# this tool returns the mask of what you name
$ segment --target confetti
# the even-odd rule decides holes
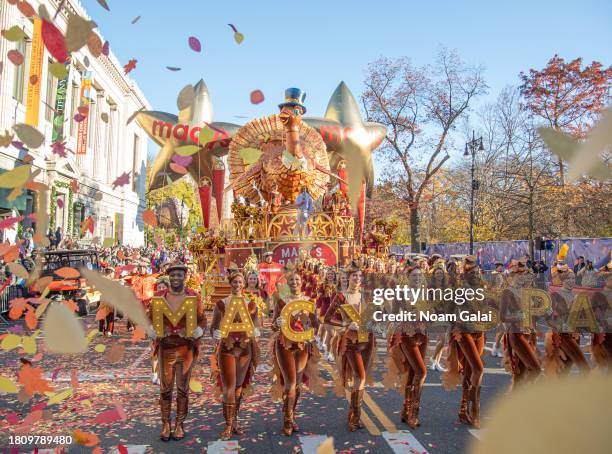
[[[130,59],[126,65],[124,66],[124,70],[126,75],[136,68],[137,60],[135,59]]]
[[[149,209],[145,209],[147,210],[144,210],[142,215],[144,224],[154,227],[156,227],[158,223],[157,222],[157,217],[153,210]]]
[[[136,16],[131,22],[131,24],[135,24],[140,20],[141,16]]]
[[[62,354],[79,353],[86,351],[85,333],[81,324],[74,314],[67,307],[62,304],[52,304],[48,309],[43,324],[44,342],[49,352]]]
[[[203,388],[201,382],[198,381],[194,379],[191,379],[189,383],[190,390],[193,392],[202,392]]]
[[[9,41],[13,42],[17,42],[22,40],[27,36],[26,33],[18,26],[16,25],[6,30],[2,30],[1,35],[6,39]]]
[[[24,386],[24,390],[27,395],[31,397],[36,393],[40,393],[42,394],[49,391],[53,392],[54,390],[49,381],[43,378],[43,368],[34,368],[27,364],[26,364],[21,367],[18,376],[18,382]]]
[[[177,106],[180,111],[186,108],[191,106],[195,97],[195,92],[194,88],[190,83],[180,90],[177,100]]]
[[[26,124],[21,123],[13,126],[13,130],[14,130],[18,137],[28,148],[33,149],[39,148],[44,142],[44,135],[34,127]]]
[[[110,9],[106,1],[107,0],[97,0],[98,3],[101,7],[110,12]]]
[[[263,92],[260,90],[255,90],[251,92],[250,97],[250,102],[253,104],[259,104],[263,102],[265,98]]]
[[[14,188],[19,187],[25,184],[29,180],[31,171],[31,165],[23,165],[0,175],[0,188]]]
[[[12,63],[16,66],[20,66],[24,61],[24,57],[18,50],[14,49],[12,50],[11,50],[7,53],[7,57],[11,63]]]
[[[93,433],[86,433],[78,429],[73,431],[73,435],[74,441],[78,444],[86,446],[91,447],[95,446],[100,443],[100,441],[97,435]]]
[[[201,44],[197,37],[191,36],[188,40],[189,47],[194,51],[197,52],[201,52]]]
[[[95,22],[87,20],[76,14],[71,14],[68,19],[66,33],[64,42],[68,52],[73,52],[82,48],[87,42],[91,32],[96,26]]]
[[[95,351],[101,353],[102,353],[106,350],[106,346],[103,344],[97,344],[94,348]]]
[[[17,385],[9,378],[2,376],[0,376],[0,392],[7,393],[16,394],[18,391]],[[7,418],[8,420],[8,415]]]
[[[130,176],[128,175],[132,172],[131,171],[129,172],[125,172],[113,181],[112,186],[114,191],[117,187],[120,187],[129,184],[130,180]]]
[[[43,20],[41,34],[43,42],[48,51],[54,59],[63,64],[69,57],[66,47],[64,37],[60,30],[47,20]]]
[[[14,349],[18,347],[21,343],[21,336],[20,336],[13,334],[8,334],[7,336],[3,338],[1,343],[0,344],[0,349],[5,350],[9,351]]]
[[[49,66],[49,72],[55,77],[59,79],[63,79],[67,76],[68,72],[68,70],[65,64],[61,63],[51,63]]]
[[[58,404],[67,399],[73,395],[73,389],[71,388],[67,388],[67,389],[57,392],[50,396],[48,402],[47,401],[48,406]]]

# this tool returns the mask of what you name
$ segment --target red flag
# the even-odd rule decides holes
[[[210,180],[207,178],[203,178],[198,189],[201,204],[202,212],[204,227],[208,228],[210,224],[210,207],[212,196]]]
[[[220,224],[221,221],[223,204],[224,186],[225,172],[225,168],[222,161],[216,160],[212,174],[212,187],[216,203],[218,218]]]

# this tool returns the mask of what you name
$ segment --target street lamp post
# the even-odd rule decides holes
[[[474,222],[474,199],[475,193],[479,188],[479,181],[475,179],[474,175],[475,171],[475,157],[477,151],[484,151],[483,140],[482,136],[478,138],[475,138],[475,133],[473,130],[473,139],[465,144],[465,149],[464,156],[471,156],[471,183],[470,206],[469,247],[469,254],[472,255],[474,247],[473,248],[474,238],[473,230]]]

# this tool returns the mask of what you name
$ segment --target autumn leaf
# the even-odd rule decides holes
[[[36,312],[33,307],[28,305],[28,309],[26,313],[25,320],[26,325],[30,330],[34,330],[38,324],[38,319],[36,315]]]
[[[260,90],[255,90],[251,92],[250,97],[250,102],[253,104],[259,104],[263,102],[265,98],[263,92]]]
[[[24,386],[24,389],[27,395],[31,397],[36,393],[44,394],[46,392],[53,392],[54,390],[49,381],[43,378],[43,368],[34,368],[26,363],[21,368],[18,374],[18,382]]]
[[[97,0],[98,4],[99,4],[106,10],[110,12],[110,9],[106,1],[107,0]]]
[[[30,148],[33,149],[39,148],[44,142],[45,136],[39,131],[35,127],[25,124],[21,123],[13,125],[13,129],[21,141]]]
[[[32,287],[33,290],[37,292],[42,293],[49,285],[53,280],[53,276],[44,276],[36,281]]]
[[[9,315],[9,319],[16,320],[20,318],[28,305],[26,298],[15,298],[9,302],[10,308]]]
[[[140,326],[136,326],[133,332],[132,331],[132,336],[130,340],[133,342],[146,339],[145,338],[145,329]]]
[[[196,153],[200,150],[200,147],[196,145],[183,145],[185,146],[177,147],[175,150],[176,154],[180,156],[188,156],[192,155]]]
[[[135,24],[140,20],[141,16],[139,15],[140,16],[136,16],[131,22],[131,24]]]
[[[45,316],[42,329],[45,344],[49,352],[62,354],[81,353],[86,351],[87,347],[84,330],[82,325],[76,317],[74,313],[68,309],[65,305],[55,303],[50,305]]]
[[[131,171],[129,172],[125,172],[113,181],[112,185],[113,189],[113,190],[124,185],[129,184],[130,180],[130,175]]]
[[[197,37],[191,36],[188,40],[189,47],[194,51],[197,52],[201,52],[201,44]]]
[[[36,15],[36,12],[34,8],[26,1],[18,1],[17,3],[17,7],[24,17],[30,18]]]
[[[14,42],[21,41],[27,36],[25,32],[18,26],[16,25],[6,30],[2,30],[1,35],[6,39],[9,41]]]
[[[51,147],[52,153],[57,155],[63,158],[67,158],[67,153],[65,148],[66,142],[62,142],[58,141],[53,143],[52,143]]]
[[[54,271],[54,275],[55,274],[65,279],[75,279],[80,277],[80,275],[79,271],[74,268],[70,267],[63,267]]]
[[[100,443],[100,441],[97,435],[93,433],[86,433],[76,428],[73,432],[74,441],[78,444],[86,446],[91,447],[95,446]]]
[[[176,163],[172,162],[169,165],[170,169],[179,174],[183,175],[187,173],[187,169],[184,167]]]
[[[41,36],[44,44],[51,56],[58,62],[63,64],[69,57],[68,51],[67,51],[63,34],[56,26],[47,20],[43,20],[42,25]]]
[[[17,386],[13,381],[13,380],[7,377],[1,376],[0,377],[0,392],[5,393],[17,394],[18,390]]]
[[[74,301],[70,299],[67,299],[62,301],[62,302],[66,308],[67,306],[68,310],[69,310],[73,312],[78,312],[78,306]]]
[[[2,342],[0,344],[0,348],[3,350],[12,350],[18,347],[21,343],[21,338],[22,337],[15,334],[7,334],[3,339],[2,337]]]
[[[24,57],[22,53],[15,49],[11,49],[7,54],[7,57],[11,63],[12,63],[16,66],[19,66],[23,64],[24,60]]]
[[[234,40],[235,40],[237,44],[241,44],[244,39],[244,35],[242,33],[238,32],[237,28],[232,24],[228,24],[232,29],[234,33]]]
[[[7,263],[12,262],[18,258],[20,254],[20,246],[16,244],[16,245],[11,246],[3,255],[3,260]]]
[[[6,218],[0,221],[0,230],[8,228],[21,221],[26,217],[22,216],[16,216],[18,217],[14,217]]]
[[[78,184],[77,180],[71,180],[70,185],[73,192],[76,193],[78,192]]]
[[[137,60],[135,59],[130,59],[126,65],[124,66],[124,70],[126,75],[136,68]]]
[[[67,389],[57,392],[50,396],[47,405],[51,406],[52,405],[58,404],[67,399],[73,395],[73,389],[71,388],[67,388]]]
[[[72,52],[78,51],[80,49],[85,45],[91,32],[96,25],[95,22],[86,19],[76,14],[71,14],[68,19],[65,40],[65,44],[67,51]]]
[[[150,209],[145,209],[147,210],[144,210],[142,215],[143,217],[143,222],[148,225],[155,227],[157,226],[157,217],[154,212],[154,211]]]
[[[98,58],[102,53],[103,48],[103,44],[100,37],[92,30],[89,35],[87,41],[87,46],[89,50],[93,57]]]
[[[63,79],[67,76],[68,72],[68,70],[65,64],[55,62],[57,63],[50,63],[49,66],[49,72],[57,78],[59,79]]]

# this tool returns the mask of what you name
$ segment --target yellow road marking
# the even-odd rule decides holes
[[[364,394],[364,401],[368,402],[368,400],[374,404],[375,408],[369,405],[372,410],[383,424],[387,430],[387,431],[397,431],[391,422],[384,414],[381,409],[377,406],[369,396],[366,391]],[[361,420],[371,435],[381,435],[381,432],[365,410],[362,406],[361,415]],[[333,370],[331,366],[327,363],[322,363],[323,367],[331,374],[333,379]],[[386,425],[381,418],[381,416],[389,422],[393,428],[392,430]],[[350,402],[350,393],[345,390],[345,394],[348,401]]]
[[[374,414],[380,422],[385,428],[389,432],[397,432],[397,428],[391,420],[387,416],[371,397],[367,392],[364,395],[364,401],[370,408]]]

